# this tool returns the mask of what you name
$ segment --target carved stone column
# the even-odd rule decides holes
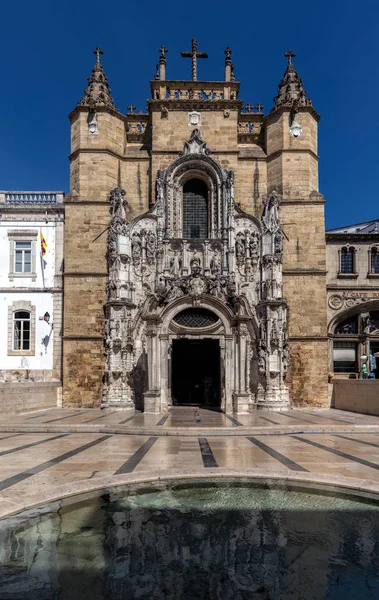
[[[148,390],[144,395],[144,412],[149,413],[159,413],[161,410],[161,398],[160,385],[158,375],[160,364],[158,336],[156,329],[149,329],[146,333],[147,341],[148,378]]]
[[[159,336],[160,356],[160,375],[161,397],[161,412],[166,412],[168,408],[171,404],[171,383],[169,380],[169,371],[168,367],[169,353],[169,336],[166,334],[162,334]]]
[[[246,413],[249,409],[249,395],[246,386],[246,371],[247,349],[248,331],[245,324],[239,324],[235,345],[236,363],[236,367],[235,388],[233,394],[233,412],[240,413]]]

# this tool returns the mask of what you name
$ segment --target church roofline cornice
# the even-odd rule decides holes
[[[150,156],[134,156],[122,155],[115,152],[109,149],[105,148],[79,148],[73,152],[68,156],[69,160],[73,160],[75,158],[81,153],[87,153],[102,154],[102,153],[110,155],[122,161],[132,161],[134,160],[139,161],[144,160],[148,161]],[[145,147],[144,150],[150,154],[150,147]]]
[[[128,117],[120,112],[116,108],[106,105],[95,105],[91,107],[87,105],[78,105],[69,113],[68,117],[71,123],[75,116],[79,113],[88,113],[93,112],[100,113],[105,112],[110,114],[121,119],[127,124]],[[137,115],[140,117],[145,115]]]
[[[293,111],[293,107],[284,105],[275,109],[271,112],[264,116],[264,121],[268,122],[279,115],[286,113],[290,113]],[[300,106],[296,108],[296,113],[308,113],[312,115],[318,123],[321,117],[312,106]]]
[[[152,112],[159,112],[163,107],[177,111],[189,111],[193,110],[210,111],[223,110],[227,109],[232,110],[241,111],[244,103],[240,100],[221,99],[215,100],[211,100],[197,99],[193,100],[169,99],[152,99],[148,101],[148,105]]]
[[[268,162],[278,157],[282,154],[287,153],[307,153],[311,155],[315,160],[319,161],[320,157],[312,150],[308,148],[283,148],[281,149],[276,151],[268,155],[267,156],[267,160]]]
[[[379,244],[379,232],[361,233],[360,232],[356,233],[347,233],[349,232],[343,233],[344,232],[336,233],[330,233],[326,232],[326,241],[343,241],[347,242],[354,241],[360,241],[365,242],[374,241]]]

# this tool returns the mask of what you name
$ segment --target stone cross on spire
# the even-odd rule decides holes
[[[208,58],[208,54],[204,52],[198,52],[197,49],[197,41],[196,39],[192,39],[192,48],[191,52],[182,51],[181,56],[185,58],[191,58],[192,60],[192,79],[193,81],[197,81],[197,59],[200,58]]]
[[[296,57],[296,54],[292,52],[292,49],[289,49],[287,53],[286,52],[284,56],[288,59],[288,66],[292,65],[292,58]]]
[[[97,58],[96,61],[97,64],[100,64],[100,56],[103,55],[103,51],[101,50],[99,46],[97,46],[95,50],[94,49],[93,54],[95,54]]]

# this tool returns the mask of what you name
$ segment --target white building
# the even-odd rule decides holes
[[[0,410],[21,410],[56,405],[61,383],[62,278],[63,260],[64,192],[0,192],[0,394]],[[32,385],[33,394],[28,393]]]

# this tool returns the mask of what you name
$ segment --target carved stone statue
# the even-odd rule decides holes
[[[178,252],[175,252],[173,257],[171,258],[170,265],[170,273],[176,275],[180,275],[181,273],[181,263]]]
[[[259,256],[259,241],[258,234],[257,232],[253,232],[250,238],[249,245],[250,256],[251,258],[254,262],[258,260]]]
[[[214,252],[210,263],[210,268],[212,276],[217,276],[220,272],[220,260],[219,256],[217,252]]]
[[[276,192],[274,190],[268,198],[263,199],[263,204],[264,208],[262,217],[262,221],[265,227],[268,232],[275,233],[280,227],[278,215],[278,209],[280,202],[280,195]]]
[[[196,253],[195,253],[192,259],[190,264],[191,268],[191,271],[192,275],[196,275],[201,273],[201,260],[198,254]]]
[[[152,231],[148,231],[146,237],[146,255],[147,261],[150,265],[155,260],[156,246],[156,239],[155,235]]]
[[[140,234],[138,232],[134,232],[132,236],[132,241],[131,245],[132,249],[132,254],[133,262],[139,262],[141,258],[142,247],[142,243]]]
[[[239,233],[236,238],[235,244],[235,248],[237,264],[239,265],[243,264],[243,263],[245,259],[245,241],[242,233]]]
[[[263,346],[261,346],[258,352],[258,370],[261,375],[265,375],[266,373],[266,352]]]
[[[279,228],[275,234],[274,241],[274,248],[275,254],[281,254],[283,250],[283,234],[281,229]]]
[[[126,194],[125,190],[121,188],[114,188],[110,193],[111,213],[112,217],[118,217],[126,221],[126,208],[128,204],[124,198]]]

